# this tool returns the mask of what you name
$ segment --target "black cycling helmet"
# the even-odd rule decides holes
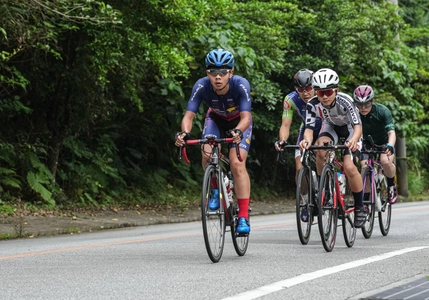
[[[301,69],[294,75],[293,80],[293,81],[295,88],[300,88],[310,86],[312,86],[313,71],[306,69]]]
[[[235,60],[233,56],[229,51],[222,49],[217,49],[209,52],[206,57],[205,62],[207,70],[208,69],[214,68],[218,68],[233,69]]]

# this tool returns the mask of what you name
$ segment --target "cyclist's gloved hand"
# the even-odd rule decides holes
[[[181,132],[177,132],[175,136],[175,145],[179,147],[184,145],[185,144],[184,141],[188,140],[190,137],[190,133],[188,132],[183,131]]]
[[[286,145],[287,145],[287,141],[285,140],[279,140],[275,142],[275,149],[278,151],[283,151]]]
[[[392,144],[388,143],[386,145],[386,150],[389,150],[391,154],[395,154],[395,148]]]
[[[240,143],[243,138],[243,133],[240,129],[236,128],[234,129],[232,129],[231,132],[235,133],[235,137],[233,134],[234,141],[236,144]]]

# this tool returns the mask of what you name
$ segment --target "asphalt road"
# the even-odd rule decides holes
[[[397,294],[399,289],[410,289],[419,284],[414,290],[422,293],[411,299],[427,299],[429,295],[429,285],[427,278],[429,274],[429,201],[394,204],[390,234],[384,238],[376,225],[371,239],[365,239],[359,231],[354,247],[349,248],[345,245],[340,229],[334,250],[328,254],[323,248],[315,225],[308,245],[301,245],[297,233],[294,213],[252,217],[252,229],[248,252],[242,258],[236,255],[228,235],[221,262],[214,264],[210,261],[205,251],[200,222],[146,226],[75,235],[63,235],[46,238],[0,241],[0,299],[331,299],[373,299],[372,295],[395,289],[396,295],[385,299],[407,299],[405,295]]]

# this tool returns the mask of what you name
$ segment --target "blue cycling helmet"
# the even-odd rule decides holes
[[[235,60],[234,59],[233,55],[228,51],[223,49],[217,49],[209,52],[206,57],[205,61],[206,67],[207,69],[214,68],[222,68],[233,69]]]

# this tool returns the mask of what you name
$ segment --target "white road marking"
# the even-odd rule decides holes
[[[423,246],[421,247],[417,247],[407,248],[371,257],[324,269],[310,273],[303,274],[299,276],[276,282],[268,285],[262,286],[256,289],[245,292],[222,299],[223,300],[249,300],[258,298],[281,290],[287,288],[312,280],[325,276],[371,263],[411,252],[429,248],[429,246]]]
[[[388,296],[389,297],[395,296],[401,293],[409,291],[415,289],[416,287],[420,287],[429,283],[427,281],[416,286],[414,286],[408,289],[403,290],[400,292],[395,293]],[[409,296],[410,297],[403,298],[403,300],[406,300],[414,297],[421,294],[425,293],[429,291],[429,289],[425,289],[427,290],[424,290]]]

